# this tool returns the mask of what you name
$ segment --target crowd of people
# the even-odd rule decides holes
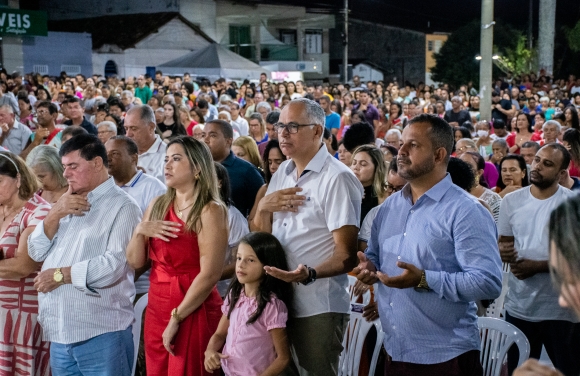
[[[578,228],[580,200],[572,191],[580,190],[580,80],[571,75],[567,81],[543,76],[504,77],[493,83],[492,120],[480,119],[480,98],[470,83],[458,88],[394,82],[362,82],[356,75],[350,84],[323,82],[270,82],[264,73],[258,82],[194,79],[188,74],[129,77],[12,75],[0,70],[0,209],[3,219],[0,229],[0,320],[5,332],[0,342],[2,374],[67,375],[132,375],[134,304],[148,293],[136,371],[137,375],[336,375],[350,310],[348,274],[357,278],[356,292],[374,291],[362,314],[367,320],[379,320],[385,335],[377,375],[483,375],[477,319],[502,290],[502,270],[509,270],[504,319],[521,330],[531,343],[530,360],[518,368],[518,349],[509,350],[505,372],[516,375],[580,375],[580,292],[580,252]],[[537,362],[544,347],[554,368]],[[360,374],[368,375],[368,362],[362,357]]]

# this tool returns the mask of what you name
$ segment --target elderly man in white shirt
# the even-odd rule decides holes
[[[78,135],[64,144],[60,152],[65,169],[63,175],[68,181],[69,189],[57,202],[29,238],[29,256],[37,262],[42,262],[42,270],[35,279],[35,287],[39,293],[39,321],[43,329],[44,339],[51,342],[51,368],[54,375],[81,375],[91,373],[102,375],[130,375],[134,358],[133,351],[132,324],[134,320],[133,301],[135,293],[133,271],[126,262],[125,250],[134,229],[141,219],[142,215],[138,205],[116,185],[107,172],[108,161],[105,147],[95,135]]]
[[[288,323],[288,329],[297,367],[301,375],[336,375],[343,336],[349,317],[349,299],[346,289],[348,281],[346,273],[351,271],[356,264],[357,235],[360,217],[363,188],[351,170],[330,155],[322,142],[325,119],[324,111],[317,103],[305,98],[292,100],[283,110],[274,129],[278,132],[281,151],[291,159],[282,164],[272,178],[265,196],[259,203],[252,229],[270,232],[278,238],[285,250],[290,268],[295,270],[288,272],[269,267],[265,268],[267,273],[288,282],[296,282],[294,312]]]
[[[145,170],[146,173],[157,178],[163,183],[165,183],[164,168],[164,162],[166,151],[166,145],[159,136],[155,133],[156,125],[154,111],[147,105],[136,105],[127,112],[124,122],[127,137],[131,138],[137,144],[139,152],[138,165]]]
[[[16,120],[14,112],[11,106],[6,104],[0,106],[0,127],[1,131],[0,138],[0,144],[5,148],[18,156],[26,147],[30,139],[32,132],[26,125],[22,124]]]

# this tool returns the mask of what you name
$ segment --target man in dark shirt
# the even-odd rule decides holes
[[[461,106],[462,102],[461,98],[458,96],[454,96],[451,100],[452,105],[452,109],[445,112],[444,120],[448,122],[450,126],[455,127],[461,126],[464,122],[472,120],[471,119],[469,112],[465,110],[461,110]]]
[[[356,110],[359,110],[363,112],[368,123],[375,128],[379,125],[379,114],[377,109],[371,102],[371,98],[368,90],[365,89],[360,91],[359,96],[360,103]]]
[[[258,191],[265,182],[255,166],[248,162],[235,156],[230,150],[233,140],[233,130],[230,124],[222,120],[213,120],[205,124],[204,131],[204,140],[211,152],[214,161],[221,163],[227,169],[231,187],[231,198],[236,208],[247,218],[253,206]]]
[[[502,99],[499,93],[494,91],[492,94],[492,120],[501,119],[507,124],[508,119],[508,115],[510,115],[512,109],[512,105],[511,100]]]
[[[80,126],[86,130],[90,134],[97,135],[98,131],[94,124],[88,121],[84,117],[84,110],[80,103],[80,99],[76,97],[71,97],[64,100],[63,104],[67,104],[68,114],[70,120],[65,121],[64,124],[68,126],[73,125]]]

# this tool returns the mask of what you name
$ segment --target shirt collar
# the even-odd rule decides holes
[[[15,119],[12,127],[14,129],[19,129],[20,127],[20,123],[16,120]]]
[[[138,170],[136,174],[132,177],[130,181],[129,181],[125,184],[121,186],[122,188],[125,187],[133,187],[137,182],[140,178],[142,176],[143,172],[142,170]]]
[[[453,184],[450,174],[446,172],[446,176],[443,179],[428,190],[424,195],[430,198],[435,201],[440,201],[444,195],[449,189]],[[403,197],[404,197],[412,202],[412,196],[410,184],[408,184],[403,188],[402,193]]]
[[[163,142],[159,136],[160,135],[155,134],[155,141],[149,149],[144,153],[142,155],[144,154],[155,153],[159,150],[160,146],[161,143]]]
[[[232,166],[236,158],[236,157],[232,151],[230,149],[230,151],[228,155],[221,163],[223,166]]]
[[[107,180],[102,183],[94,189],[88,193],[87,198],[89,202],[97,199],[105,195],[108,191],[112,189],[116,186],[114,182],[113,176],[109,176]]]
[[[305,171],[313,171],[319,173],[323,168],[328,157],[332,157],[323,143],[321,145],[318,151],[315,155],[309,162],[304,170]],[[285,169],[286,175],[289,175],[295,170],[296,166],[295,162],[292,159]]]

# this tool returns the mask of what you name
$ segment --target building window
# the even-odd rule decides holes
[[[255,58],[251,35],[251,27],[248,25],[229,25],[229,49],[234,52],[245,58],[253,60]]]
[[[321,54],[323,49],[322,46],[322,30],[305,30],[305,53],[310,54]]]
[[[440,40],[436,40],[435,43],[435,49],[434,47],[435,53],[439,53],[440,48],[441,50],[442,45],[442,41]]]
[[[433,50],[434,44],[432,40],[429,40],[427,44],[427,48],[429,52],[432,52]]]
[[[112,60],[108,60],[105,65],[104,69],[104,73],[105,77],[107,77],[118,74],[117,64]]]
[[[69,76],[70,76],[82,73],[81,72],[81,66],[79,65],[61,65],[61,71],[63,71]]]
[[[34,73],[38,73],[44,75],[49,73],[48,70],[49,70],[48,65],[33,65],[33,71]]]
[[[296,30],[280,30],[280,40],[285,44],[295,46],[297,43],[297,34]]]

